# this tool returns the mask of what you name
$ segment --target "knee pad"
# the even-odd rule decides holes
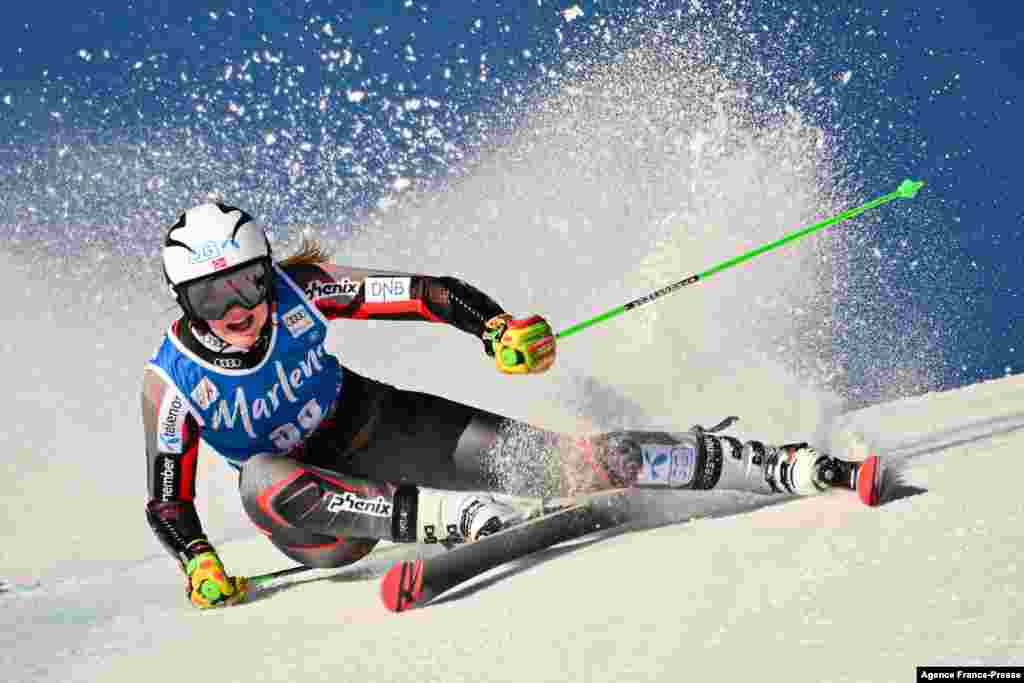
[[[304,470],[298,462],[286,455],[260,454],[249,459],[242,468],[239,483],[239,490],[244,508],[254,524],[269,533],[297,526],[293,521],[281,513],[279,496],[286,487],[297,488],[292,485],[304,474]]]
[[[347,477],[339,473],[306,465],[284,455],[262,454],[251,458],[243,468],[239,484],[243,505],[253,522],[271,535],[280,536],[296,531],[323,535],[328,537],[391,538],[395,496],[388,486]]]

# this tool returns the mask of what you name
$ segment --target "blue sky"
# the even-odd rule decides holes
[[[201,172],[224,177],[241,164],[279,169],[278,157],[236,159],[244,136],[286,125],[306,130],[313,145],[320,129],[314,106],[296,120],[297,101],[323,94],[324,83],[333,83],[332,97],[349,99],[331,123],[352,133],[354,146],[368,150],[358,163],[382,172],[394,166],[425,177],[448,172],[391,135],[379,117],[395,115],[361,108],[350,93],[365,90],[445,102],[437,113],[453,137],[476,135],[473,116],[531,94],[546,69],[562,65],[567,46],[612,50],[595,39],[594,23],[603,18],[621,20],[640,11],[669,20],[690,3],[509,1],[356,3],[315,0],[289,2],[85,1],[55,9],[42,3],[11,6],[0,26],[0,157],[8,170],[20,163],[23,183],[11,182],[0,210],[0,221],[56,222],[73,214],[92,225],[101,225],[119,210],[120,188],[93,186],[58,205],[42,191],[48,180],[74,185],[58,151],[64,141],[89,145],[160,140],[186,127],[223,146]],[[748,38],[761,62],[783,76],[761,86],[768,92],[801,82],[833,83],[851,74],[841,99],[807,99],[806,110],[840,138],[846,166],[842,182],[866,200],[891,190],[906,176],[929,183],[914,207],[890,222],[873,239],[885,266],[862,274],[856,287],[924,309],[943,298],[943,318],[931,321],[948,359],[944,385],[955,386],[1023,369],[1024,212],[1020,200],[1022,138],[1018,126],[1024,51],[1024,23],[995,3],[947,3],[859,2],[829,10],[806,2],[744,2],[718,11],[738,10],[729,23]],[[336,221],[321,199],[311,195],[256,207],[270,218]],[[196,181],[182,168],[177,187],[158,187],[138,200],[155,213],[174,203],[169,196]],[[229,179],[233,186],[280,197],[277,173],[269,171],[257,179],[238,172]],[[355,220],[382,188],[354,183],[344,198]],[[236,69],[245,55],[263,55],[262,63],[250,66],[251,81],[224,79],[225,69]],[[247,108],[248,116],[232,123],[223,102]],[[569,23],[559,12],[577,3],[584,16]],[[327,69],[349,59],[347,81]],[[303,69],[268,69],[275,60]],[[30,218],[23,211],[28,203],[37,209]],[[846,344],[866,342],[852,333]]]

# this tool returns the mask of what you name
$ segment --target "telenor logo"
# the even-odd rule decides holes
[[[184,401],[176,392],[169,401],[165,400],[161,407],[161,417],[158,429],[159,449],[165,452],[182,453],[181,421],[185,413]]]

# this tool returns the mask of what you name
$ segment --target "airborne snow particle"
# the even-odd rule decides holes
[[[570,22],[584,14],[581,8],[577,5],[574,5],[564,10],[563,9],[561,13],[564,18],[566,22]]]
[[[393,184],[393,188],[397,191],[401,191],[407,188],[411,185],[411,181],[406,178],[399,177],[395,180]]]
[[[361,90],[353,91],[347,91],[347,96],[349,101],[354,103],[358,103],[362,101],[366,96],[366,92]]]

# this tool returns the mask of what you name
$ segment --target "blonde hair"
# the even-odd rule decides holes
[[[298,265],[314,265],[328,262],[332,256],[329,250],[314,239],[304,237],[298,250],[278,263],[283,267]]]

